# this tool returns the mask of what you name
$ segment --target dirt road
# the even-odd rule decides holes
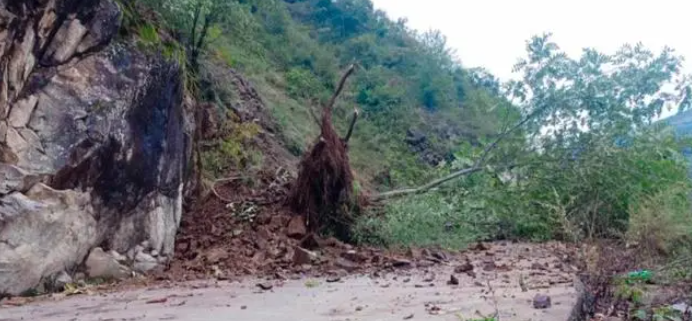
[[[474,269],[463,268],[465,261],[456,261],[434,267],[396,270],[378,275],[347,276],[340,280],[312,279],[306,278],[281,282],[272,280],[270,290],[263,290],[255,284],[266,281],[249,279],[239,282],[213,281],[181,284],[106,294],[72,296],[57,300],[48,299],[18,307],[0,307],[0,320],[80,320],[259,320],[287,321],[304,320],[344,321],[349,320],[471,320],[498,313],[500,320],[543,321],[567,320],[576,301],[576,292],[573,286],[573,275],[560,259],[542,246],[523,244],[509,244],[502,246],[494,246],[492,250],[468,255]],[[534,309],[533,300],[536,294],[547,294],[551,299],[551,306],[544,309]],[[460,281],[458,285],[447,284],[452,274]]]

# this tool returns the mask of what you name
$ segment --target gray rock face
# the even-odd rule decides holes
[[[163,257],[172,257],[174,238],[181,219],[184,174],[191,152],[191,128],[183,103],[183,93],[179,68],[161,57],[143,53],[127,43],[109,43],[119,28],[120,11],[112,0],[58,0],[35,2],[12,1],[0,3],[0,146],[0,293],[17,294],[38,284],[41,279],[82,263],[91,249],[97,246],[123,253],[146,241],[150,250],[158,252]]]

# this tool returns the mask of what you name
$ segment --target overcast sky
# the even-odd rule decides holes
[[[685,68],[686,73],[692,73],[692,0],[579,0],[479,0],[473,1],[451,0],[373,0],[376,7],[387,12],[389,17],[395,19],[402,17],[408,18],[410,27],[423,31],[430,29],[439,29],[447,36],[450,47],[454,48],[463,65],[467,67],[483,66],[503,80],[510,79],[512,66],[525,52],[525,41],[533,35],[549,31],[554,34],[553,40],[571,56],[579,56],[583,47],[592,47],[607,53],[612,53],[624,43],[635,43],[641,41],[646,47],[657,51],[667,45],[686,57]]]

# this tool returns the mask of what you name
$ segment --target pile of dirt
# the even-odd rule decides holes
[[[176,251],[174,259],[160,277],[176,281],[211,278],[234,278],[248,275],[264,277],[285,278],[307,275],[315,276],[350,273],[362,273],[401,266],[414,266],[417,262],[422,265],[439,263],[443,255],[420,257],[412,261],[406,260],[412,253],[395,253],[369,247],[356,247],[341,242],[334,238],[322,238],[308,231],[302,217],[294,215],[284,203],[289,192],[291,179],[287,173],[277,175],[277,171],[268,169],[259,173],[251,183],[240,180],[232,180],[218,184],[214,190],[220,197],[212,195],[184,215],[176,242]]]

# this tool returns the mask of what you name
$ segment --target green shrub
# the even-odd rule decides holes
[[[322,95],[324,89],[317,77],[308,70],[301,68],[291,68],[286,74],[287,91],[290,96],[295,99],[307,99],[316,98]]]
[[[259,126],[254,123],[236,123],[229,121],[226,130],[227,134],[211,143],[212,148],[203,151],[202,156],[203,167],[205,171],[205,175],[213,178],[217,178],[226,174],[230,171],[241,171],[253,168],[261,165],[262,159],[262,155],[260,151],[252,145],[251,141],[259,132]]]
[[[690,201],[691,189],[689,184],[682,182],[680,184],[671,186],[654,194],[645,196],[636,203],[631,205],[629,213],[629,223],[626,235],[627,241],[638,246],[642,254],[651,257],[656,257],[662,255],[667,256],[690,245],[692,234],[692,205]]]

